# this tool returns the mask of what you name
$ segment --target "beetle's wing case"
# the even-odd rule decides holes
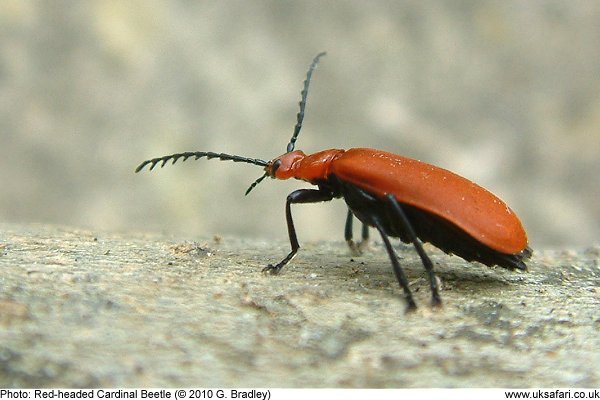
[[[501,253],[516,254],[527,248],[527,235],[518,217],[503,201],[487,190],[452,172],[426,163],[384,151],[364,148],[349,149],[339,156],[330,166],[330,171],[340,179],[351,183],[378,197],[382,197],[389,193],[393,194],[399,202],[407,204],[437,216],[455,225],[481,243]]]

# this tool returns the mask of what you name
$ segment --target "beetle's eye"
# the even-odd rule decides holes
[[[281,165],[281,163],[282,163],[280,159],[277,159],[273,164],[271,168],[271,177],[275,177],[276,173],[276,172]]]

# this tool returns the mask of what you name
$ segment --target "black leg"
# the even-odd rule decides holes
[[[383,212],[381,200],[366,192],[352,185],[346,185],[344,195],[346,202],[358,211],[367,221],[368,225],[374,226],[377,229],[381,236],[392,264],[393,270],[400,286],[403,290],[407,305],[407,312],[415,310],[417,307],[411,292],[407,278],[398,261],[398,258],[390,242],[385,226],[386,226],[384,218],[388,218]]]
[[[432,305],[437,306],[441,305],[441,299],[437,282],[432,262],[425,252],[411,224],[399,203],[393,195],[389,194],[386,197],[394,213],[402,225],[404,233],[406,233],[409,239],[413,244],[420,257],[429,277],[429,281],[432,294]]]
[[[346,219],[344,235],[347,242],[350,248],[352,249],[354,244],[353,239],[353,215],[352,210],[348,209],[347,217]]]
[[[376,220],[374,220],[375,227],[379,232],[382,238],[392,264],[393,270],[400,285],[404,291],[404,296],[407,302],[407,311],[414,311],[417,307],[409,287],[408,281],[404,272],[399,264],[397,256],[391,244],[389,239],[380,222]]]
[[[373,211],[381,208],[381,204],[380,200],[360,189],[352,185],[347,185],[344,195],[346,201],[359,209],[363,218],[367,218],[368,224],[374,226],[378,231],[382,238],[392,264],[394,273],[400,285],[404,292],[404,296],[407,303],[407,311],[414,311],[417,307],[411,292],[407,278],[398,261],[398,258],[391,244],[383,223],[381,218],[386,218],[381,214]]]
[[[361,241],[357,243],[353,241],[353,219],[354,215],[349,208],[348,211],[345,227],[345,239],[353,255],[361,255],[364,248],[367,246],[369,238],[369,228],[367,224],[362,223],[362,234]]]
[[[281,261],[275,265],[270,264],[262,270],[264,272],[268,272],[274,274],[278,273],[296,254],[300,246],[299,245],[291,213],[291,204],[306,203],[313,203],[333,200],[333,194],[325,190],[309,189],[299,189],[289,194],[286,200],[286,219],[289,237],[291,248],[291,252]]]
[[[367,244],[369,239],[369,227],[367,224],[363,223],[362,226],[362,232],[361,243],[358,245],[361,246],[363,242],[364,243]]]

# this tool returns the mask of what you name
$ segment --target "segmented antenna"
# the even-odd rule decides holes
[[[246,190],[245,195],[247,195],[263,180],[270,175],[267,173],[265,173],[254,182],[250,185],[250,187]]]
[[[149,165],[149,170],[154,169],[158,164],[162,168],[171,160],[173,165],[180,159],[184,161],[192,157],[196,160],[205,157],[209,159],[217,158],[223,161],[230,161],[246,163],[264,167],[268,165],[267,161],[222,153],[206,152],[183,152],[147,160],[141,163],[135,170],[136,174]],[[321,57],[327,54],[321,51],[313,60],[308,70],[301,95],[301,101],[299,102],[300,110],[297,115],[297,122],[295,126],[293,134],[287,146],[287,153],[294,151],[295,143],[301,130],[307,98],[308,90],[312,75]],[[246,196],[262,181],[270,175],[266,172],[249,186],[245,194]]]
[[[304,86],[301,92],[301,101],[299,102],[300,110],[297,116],[297,123],[290,141],[287,146],[287,151],[288,153],[294,150],[295,143],[302,127],[302,123],[304,118],[304,112],[306,104],[308,89],[310,82],[312,74],[318,63],[320,58],[326,54],[326,52],[321,52],[316,56],[311,64],[307,73],[307,76],[304,82]]]
[[[206,152],[184,152],[152,159],[142,162],[135,170],[136,173],[140,171],[148,165],[150,165],[149,170],[155,169],[156,165],[160,164],[160,167],[164,167],[168,161],[172,160],[172,164],[175,164],[181,158],[182,162],[192,157],[196,160],[203,157],[210,159],[217,158],[223,161],[230,161],[247,163],[263,167],[267,166],[268,162],[260,159],[247,158],[235,155],[231,155],[222,153]]]

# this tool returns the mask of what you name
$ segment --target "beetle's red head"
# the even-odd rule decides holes
[[[264,168],[265,172],[263,175],[250,185],[245,194],[247,195],[263,180],[267,177],[270,177],[276,179],[288,179],[295,176],[293,171],[298,167],[300,161],[305,158],[305,154],[301,151],[292,151],[284,154],[266,163]]]
[[[272,178],[281,179],[287,179],[297,176],[294,172],[298,167],[300,162],[306,157],[302,151],[296,150],[282,155],[269,162],[265,169],[266,174]]]

